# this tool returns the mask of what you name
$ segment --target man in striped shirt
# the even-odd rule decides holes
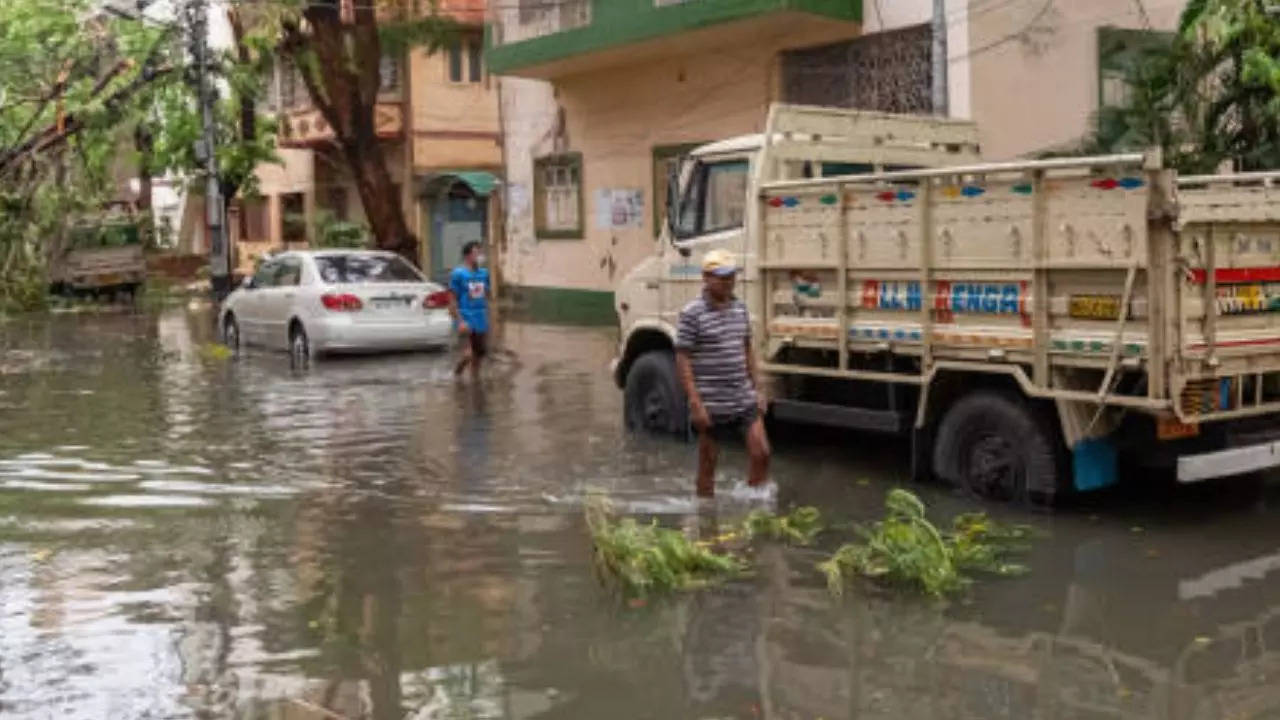
[[[679,315],[676,344],[677,371],[689,402],[692,424],[699,434],[699,460],[696,489],[700,497],[714,497],[714,476],[719,453],[718,441],[729,435],[745,436],[750,462],[748,482],[754,488],[766,483],[770,448],[763,421],[766,400],[761,390],[752,349],[748,309],[733,294],[738,269],[733,254],[723,250],[712,250],[705,255],[702,266],[704,286],[701,296],[688,304]]]

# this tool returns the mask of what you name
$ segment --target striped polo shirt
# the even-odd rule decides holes
[[[750,340],[750,326],[747,308],[740,300],[731,299],[718,309],[704,294],[686,305],[679,315],[675,348],[689,354],[696,387],[709,414],[717,421],[735,418],[753,410],[757,403],[755,390],[747,371],[746,360],[747,344]]]

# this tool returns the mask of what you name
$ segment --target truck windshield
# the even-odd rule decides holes
[[[746,197],[749,178],[749,163],[743,159],[718,162],[702,162],[696,167],[682,199],[675,233],[679,239],[741,227],[744,223]]]

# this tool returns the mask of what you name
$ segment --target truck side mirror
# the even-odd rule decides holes
[[[680,198],[680,189],[679,185],[680,175],[680,162],[668,164],[667,183],[666,226],[670,237],[674,239],[678,236],[676,231],[680,214],[679,202]]]

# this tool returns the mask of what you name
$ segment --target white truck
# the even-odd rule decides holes
[[[687,429],[687,407],[673,369],[672,349],[677,313],[700,289],[699,258],[711,248],[729,248],[745,260],[738,295],[747,301],[775,419],[911,436],[913,476],[940,478],[981,496],[1044,504],[1065,491],[1094,489],[1116,483],[1124,459],[1173,470],[1181,483],[1245,474],[1280,465],[1280,186],[1280,172],[1178,178],[1155,153],[982,164],[973,124],[940,119],[775,104],[762,134],[711,144],[693,151],[672,175],[667,224],[657,252],[626,275],[615,295],[622,337],[613,375],[625,394],[625,421],[630,428],[679,434]]]

